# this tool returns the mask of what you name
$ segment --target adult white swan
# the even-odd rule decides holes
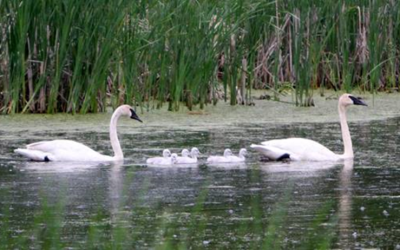
[[[114,156],[103,155],[80,143],[70,140],[64,140],[42,141],[27,145],[25,149],[19,148],[13,151],[34,161],[49,161],[92,162],[123,161],[123,154],[117,134],[117,121],[122,116],[126,116],[136,120],[142,122],[133,109],[128,105],[122,105],[115,110],[111,118],[110,125],[110,139],[112,148],[114,152]]]
[[[354,158],[351,138],[347,122],[346,114],[346,110],[349,105],[359,105],[368,106],[362,100],[349,94],[343,94],[339,99],[338,108],[343,142],[344,144],[344,154],[336,154],[324,146],[317,142],[308,139],[298,138],[293,138],[273,140],[262,142],[261,145],[251,145],[251,148],[253,148],[271,160],[278,160],[289,159],[295,161],[335,161],[343,159],[350,159]]]

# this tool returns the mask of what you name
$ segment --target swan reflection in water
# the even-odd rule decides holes
[[[124,194],[126,185],[131,185],[132,183],[126,176],[126,166],[121,163],[107,164],[79,163],[70,163],[50,162],[46,163],[34,162],[25,162],[18,167],[22,170],[33,173],[36,176],[55,176],[47,173],[53,173],[59,178],[53,178],[61,182],[61,178],[69,183],[67,185],[86,183],[92,181],[94,177],[105,177],[107,181],[104,184],[106,201],[109,210],[112,223],[129,223],[130,209],[125,207],[130,194]],[[339,190],[337,194],[338,208],[338,223],[339,243],[341,248],[348,248],[352,243],[353,238],[352,223],[352,185],[351,180],[353,172],[353,160],[341,162],[302,162],[280,163],[275,162],[262,164],[259,168],[267,174],[268,178],[279,182],[280,178],[291,179],[295,181],[302,179],[308,182],[307,177],[313,177],[324,180],[325,176],[328,176],[333,173],[338,177],[338,182],[333,185]],[[79,205],[83,202],[89,200],[95,193],[99,192],[98,188],[82,190],[82,187],[75,187],[79,194],[77,197],[73,196],[69,197],[69,203]],[[144,171],[154,172],[159,176],[165,175],[169,176],[178,174],[180,170],[178,166],[161,169],[145,168]],[[234,169],[251,168],[245,164],[208,164],[208,168]],[[171,194],[167,189],[160,189],[160,192],[165,191],[161,196]],[[315,195],[315,189],[311,187],[310,192]],[[53,192],[54,189],[46,189],[43,191]],[[197,171],[192,165],[183,165],[189,167]],[[182,175],[186,176],[189,172],[185,171]],[[190,172],[191,176],[195,176],[198,174]],[[41,175],[37,173],[45,173],[45,175]],[[68,182],[73,179],[76,182]],[[99,205],[94,202],[93,206]],[[76,179],[77,176],[82,179]],[[40,183],[46,183],[41,180]]]
[[[318,176],[326,174],[328,170],[341,166],[341,162],[326,161],[326,162],[313,161],[307,162],[309,161],[293,161],[291,162],[266,162],[259,165],[262,171],[279,176],[281,175],[285,178],[301,178],[305,177]]]
[[[123,204],[123,192],[124,186],[128,184],[125,179],[124,168],[123,162],[102,163],[86,162],[39,162],[29,161],[27,162],[22,162],[16,166],[20,171],[34,177],[33,180],[39,180],[39,185],[44,187],[40,189],[45,197],[56,195],[60,195],[55,190],[61,190],[65,188],[70,192],[74,193],[78,193],[78,196],[72,195],[68,195],[69,204],[73,204],[77,206],[91,206],[91,199],[97,195],[102,198],[102,192],[92,186],[102,185],[103,181],[104,173],[108,173],[107,180],[102,188],[106,190],[103,194],[109,202],[109,206],[111,219],[114,223],[119,217],[120,211]],[[108,203],[104,200],[103,205]],[[57,183],[56,187],[54,181]]]
[[[352,212],[352,180],[351,180],[353,173],[353,167],[354,163],[352,159],[344,161],[344,166],[340,173],[339,178],[340,197],[339,198],[339,212],[338,210],[339,218],[339,240],[341,247],[345,248],[349,248],[352,244],[353,236],[351,220],[352,220],[351,216]]]
[[[126,221],[120,218],[121,207],[123,207],[124,203],[124,198],[123,200],[124,195],[123,193],[125,185],[129,185],[125,182],[124,169],[122,162],[116,162],[110,165],[109,178],[108,177],[109,182],[108,187],[109,185],[109,191],[110,209],[111,221],[114,223],[119,222]]]
[[[338,184],[337,189],[340,190],[337,202],[338,200],[338,224],[337,226],[339,234],[339,244],[341,248],[350,248],[354,247],[353,241],[354,241],[352,222],[352,182],[353,168],[354,164],[353,159],[349,159],[342,162],[291,162],[287,163],[279,162],[271,162],[260,165],[261,170],[268,173],[268,177],[274,180],[291,179],[298,183],[299,183],[303,180],[308,183],[308,177],[316,177],[318,178],[327,176],[333,169],[340,168],[338,175]],[[315,194],[314,188],[310,191]]]

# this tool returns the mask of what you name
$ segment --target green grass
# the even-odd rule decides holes
[[[202,106],[217,102],[216,93],[222,89],[232,105],[236,104],[236,87],[240,88],[246,104],[250,101],[252,88],[266,88],[275,90],[277,100],[280,90],[290,84],[294,89],[293,94],[298,106],[308,106],[315,89],[331,88],[349,92],[355,90],[376,92],[397,90],[399,82],[400,22],[400,7],[397,1],[377,1],[361,0],[339,1],[281,0],[273,1],[255,0],[200,1],[188,0],[154,1],[62,0],[40,1],[0,0],[0,111],[4,113],[27,112],[93,112],[104,111],[107,105],[117,106],[122,103],[137,104],[146,109],[158,108],[166,102],[170,110],[178,110],[183,104],[191,110],[195,105]],[[244,58],[248,64],[243,68]]]

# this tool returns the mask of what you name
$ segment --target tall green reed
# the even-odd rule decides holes
[[[273,89],[277,99],[282,89],[292,86],[297,105],[307,106],[315,88],[330,88],[349,92],[356,89],[374,92],[381,90],[397,90],[399,82],[399,28],[400,18],[399,3],[393,0],[383,1],[354,0],[333,2],[304,0],[296,1],[283,0],[273,1],[191,1],[133,1],[122,0],[114,2],[108,0],[72,1],[41,1],[1,0],[0,5],[0,110],[4,113],[27,112],[92,112],[103,111],[107,105],[117,106],[122,103],[136,104],[145,109],[158,108],[167,102],[170,110],[178,110],[183,102],[190,110],[196,105],[203,107],[209,103],[216,103],[222,90],[232,106],[238,102],[237,93],[241,93],[245,104],[251,96],[251,89]]]

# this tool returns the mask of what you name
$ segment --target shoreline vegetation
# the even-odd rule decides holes
[[[123,103],[137,105],[147,110],[168,105],[168,110],[177,111],[184,105],[190,110],[197,106],[202,109],[209,104],[215,104],[222,99],[232,104],[252,105],[253,90],[266,89],[273,92],[272,99],[279,99],[281,91],[290,91],[297,106],[313,106],[313,93],[323,94],[326,89],[348,91],[356,90],[374,93],[379,91],[398,92],[400,67],[400,3],[394,0],[380,1],[355,0],[341,1],[278,0],[274,1],[211,1],[174,0],[170,1],[112,1],[102,0],[80,1],[76,0],[52,1],[42,1],[0,0],[0,113],[6,114],[21,113],[51,113],[64,112],[73,113],[104,112],[108,105],[115,107]]]
[[[337,107],[337,99],[341,94],[331,90],[326,90],[323,96],[315,94],[313,98],[315,104],[314,108],[302,107],[296,107],[294,95],[290,92],[280,97],[280,101],[254,99],[255,106],[243,106],[239,105],[233,106],[226,102],[221,102],[216,105],[209,105],[200,110],[200,106],[193,107],[193,111],[183,108],[175,112],[169,112],[167,105],[149,112],[145,111],[139,114],[144,123],[135,125],[130,119],[121,119],[118,131],[122,134],[131,134],[151,132],[165,132],[184,129],[190,131],[208,131],[212,129],[223,129],[227,128],[240,130],[248,126],[263,126],[266,130],[279,126],[291,125],[296,126],[309,123],[330,123],[339,126],[339,119]],[[43,132],[66,132],[85,131],[89,132],[108,133],[109,121],[112,114],[112,108],[108,107],[105,112],[100,113],[76,114],[63,113],[51,114],[20,114],[0,116],[0,131],[32,133]],[[367,103],[369,107],[357,108],[348,109],[350,123],[367,123],[400,117],[400,93],[378,93],[374,95],[362,93],[355,91],[355,95],[360,96]],[[253,97],[271,95],[272,91],[253,90]]]

